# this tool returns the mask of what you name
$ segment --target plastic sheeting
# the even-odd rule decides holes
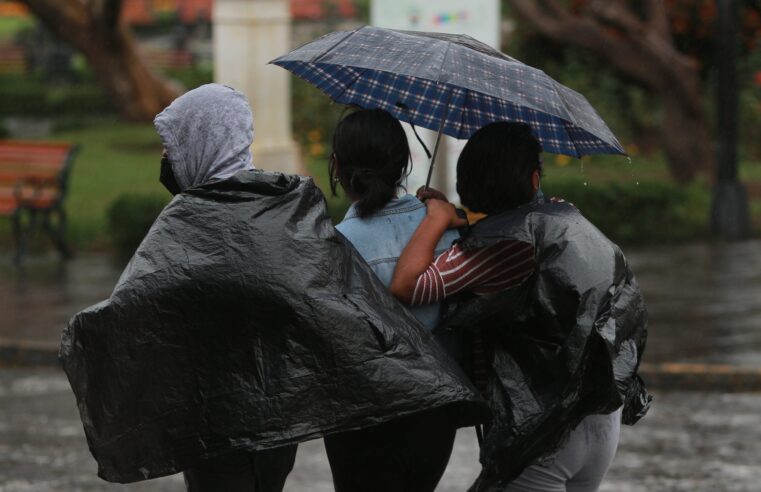
[[[313,438],[329,433],[365,427],[422,411],[442,412],[456,425],[471,425],[488,417],[489,410],[457,366],[405,308],[392,298],[353,248],[331,225],[322,195],[309,178],[245,170],[229,179],[195,188],[177,196],[159,216],[122,275],[110,298],[75,315],[64,331],[60,354],[75,395],[91,452],[99,463],[99,475],[108,481],[131,482],[178,472],[200,461],[235,450],[266,449]]]
[[[466,248],[483,247],[507,238],[533,244],[537,266],[535,273],[520,286],[498,294],[486,296],[463,296],[450,301],[441,331],[454,330],[460,334],[479,329],[489,353],[490,374],[487,397],[495,418],[485,435],[481,453],[482,472],[471,491],[500,491],[527,466],[552,454],[572,429],[587,415],[612,412],[623,405],[623,423],[633,424],[648,411],[651,399],[636,373],[645,345],[647,334],[647,313],[638,285],[621,251],[571,205],[538,201],[520,208],[482,220],[468,230],[461,243]]]

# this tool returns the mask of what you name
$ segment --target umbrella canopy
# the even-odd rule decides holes
[[[625,154],[621,144],[585,98],[578,93],[560,84],[540,70],[522,63],[468,36],[404,31],[365,26],[354,30],[330,33],[272,61],[315,86],[338,103],[386,110],[401,120],[464,140],[486,124],[501,121],[523,122],[530,125],[545,151],[579,157],[592,154]]]

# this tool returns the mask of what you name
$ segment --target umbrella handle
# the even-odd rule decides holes
[[[428,190],[431,180],[436,158],[438,153],[439,148],[442,135],[442,131],[445,118],[443,119],[441,127],[438,132],[435,145],[434,150],[429,167],[427,178],[425,185],[425,190]]]
[[[433,154],[431,160],[425,186],[426,191],[429,189],[435,162],[438,152],[444,127],[446,122],[449,110],[449,105],[451,101],[453,91],[450,91],[447,100],[442,117],[442,120],[438,132]]]

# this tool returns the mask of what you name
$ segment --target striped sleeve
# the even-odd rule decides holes
[[[534,252],[531,244],[519,241],[502,241],[490,246],[471,250],[463,250],[459,245],[455,245],[437,257],[424,273],[418,277],[412,298],[413,305],[434,303],[464,290],[470,290],[477,294],[487,294],[502,291],[519,284],[534,271]]]

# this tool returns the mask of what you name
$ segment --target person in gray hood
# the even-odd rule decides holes
[[[174,196],[191,188],[228,178],[242,170],[254,168],[250,149],[254,136],[252,111],[244,95],[229,87],[218,84],[207,84],[189,92],[178,98],[155,118],[154,123],[164,145],[161,163],[160,181]],[[226,491],[257,491],[280,492],[294,464],[297,446],[291,445],[264,451],[234,453],[210,459],[183,472],[188,492]]]
[[[253,168],[250,147],[254,139],[253,119],[249,104],[243,94],[229,87],[217,84],[208,84],[191,91],[178,98],[155,118],[154,124],[162,140],[165,150],[162,159],[161,182],[175,195],[187,189],[230,177],[239,171]]]
[[[123,272],[109,298],[74,315],[62,332],[60,358],[76,398],[89,448],[98,464],[98,475],[109,482],[130,483],[183,472],[189,492],[280,492],[293,465],[297,442],[368,427],[419,414],[445,419],[458,428],[487,420],[489,408],[460,369],[410,313],[394,299],[347,240],[332,226],[324,196],[311,178],[253,169],[249,148],[253,138],[252,114],[242,94],[221,85],[206,85],[181,96],[156,118],[156,127],[165,145],[161,181],[176,195],[157,218]]]

